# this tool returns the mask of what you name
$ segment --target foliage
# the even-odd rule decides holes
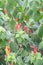
[[[1,60],[0,65],[3,65],[1,64],[5,65],[9,65],[9,63],[14,65],[43,65],[43,0],[0,0],[0,58]]]

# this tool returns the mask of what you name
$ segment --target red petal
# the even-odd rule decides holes
[[[16,30],[20,29],[19,28],[19,25],[17,23],[15,26]]]
[[[9,51],[10,53],[10,47],[6,49]]]
[[[16,21],[18,21],[18,18],[16,18]]]
[[[25,32],[27,28],[25,27],[27,26],[24,26],[24,30]]]
[[[37,48],[35,46],[33,51],[35,55],[37,52]]]
[[[6,16],[7,11],[5,7],[4,9],[4,13]]]
[[[27,32],[30,33],[31,33],[31,30],[29,28]]]

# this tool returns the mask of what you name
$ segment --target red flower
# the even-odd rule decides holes
[[[6,49],[9,51],[10,53],[10,47]]]
[[[8,46],[7,45],[5,49],[6,53],[6,55],[7,57],[10,52],[10,47]]]
[[[15,26],[16,30],[20,29],[19,28],[19,25],[17,23]]]
[[[27,28],[25,25],[24,28],[25,33]]]
[[[16,18],[16,22],[17,21],[20,19]]]
[[[5,7],[4,9],[4,13],[6,16],[7,11]]]
[[[37,47],[31,45],[30,47],[33,49],[33,53],[36,54],[37,52]]]
[[[33,51],[35,55],[37,52],[37,47],[34,47]]]
[[[31,30],[29,28],[27,32],[30,33],[31,33]]]

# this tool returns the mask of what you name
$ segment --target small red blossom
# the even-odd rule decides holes
[[[20,19],[16,18],[16,22],[17,21]]]
[[[7,49],[10,53],[10,47],[9,47]]]
[[[29,29],[26,31],[29,33],[31,33],[31,30]]]
[[[30,46],[33,50],[33,53],[36,54],[37,52],[37,47],[35,46],[30,45]]]
[[[24,30],[26,33],[27,28],[28,27],[24,26]]]
[[[37,47],[34,47],[33,52],[35,55],[37,52]]]
[[[15,26],[16,30],[20,29],[19,28],[19,25],[17,23]]]
[[[6,16],[7,11],[5,7],[4,9],[4,13]]]
[[[10,47],[8,46],[7,45],[5,49],[6,53],[6,55],[7,57],[10,52]]]

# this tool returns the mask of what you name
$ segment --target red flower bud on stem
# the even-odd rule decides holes
[[[4,13],[6,16],[7,12],[6,8],[4,8],[4,9]]]
[[[7,45],[5,49],[6,53],[6,55],[7,57],[10,52],[10,47],[8,46]]]
[[[29,33],[31,33],[31,30],[29,29],[26,31]]]
[[[35,55],[37,52],[37,47],[34,47],[33,52]]]
[[[31,45],[30,47],[33,48],[33,53],[36,54],[37,52],[37,47]]]
[[[20,19],[16,18],[16,22],[17,21]]]
[[[15,26],[16,30],[20,29],[19,28],[19,25],[17,23]]]
[[[10,53],[10,47],[6,49],[9,51]]]
[[[24,30],[26,33],[27,28],[28,27],[24,26]]]

